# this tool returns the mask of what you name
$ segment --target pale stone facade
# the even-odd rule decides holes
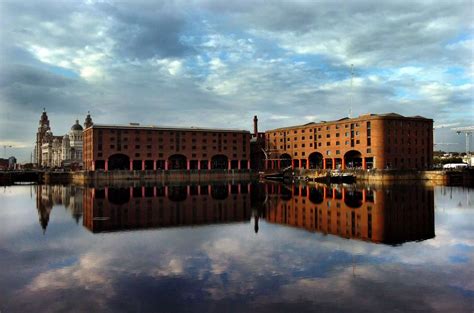
[[[54,136],[50,128],[48,118],[46,112],[44,111],[41,117],[37,135],[37,139],[35,149],[35,161],[38,166],[43,167],[61,167],[71,165],[82,166],[83,134],[83,128],[77,120],[68,133],[63,136]],[[85,120],[84,127],[89,127],[93,124],[89,113]]]

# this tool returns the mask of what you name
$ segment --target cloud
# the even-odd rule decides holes
[[[183,31],[186,25],[186,20],[179,11],[174,8],[171,3],[153,3],[145,1],[138,4],[136,3],[130,4],[123,2],[114,4],[110,3],[101,3],[98,7],[108,18],[112,20],[112,24],[108,31],[109,36],[113,38],[115,42],[114,48],[119,57],[121,56],[130,59],[149,59],[154,57],[165,58],[174,58],[181,57],[193,52],[193,49],[182,42],[180,38]]]
[[[331,120],[346,116],[352,106],[353,114],[396,112],[407,115],[426,115],[440,124],[459,123],[463,125],[473,124],[473,105],[472,34],[474,17],[468,0],[433,4],[425,1],[376,3],[369,1],[346,2],[322,1],[294,1],[290,2],[242,1],[237,2],[204,0],[190,3],[186,1],[134,2],[81,1],[67,2],[48,1],[36,2],[0,2],[0,40],[0,141],[32,142],[42,108],[47,107],[55,134],[64,134],[76,118],[81,119],[90,110],[94,120],[103,123],[127,123],[131,120],[147,124],[187,126],[250,128],[252,116],[258,113],[261,130],[303,123],[314,119]],[[21,160],[29,159],[29,152],[17,150]],[[351,90],[351,64],[355,64],[353,86]],[[14,131],[14,124],[23,123],[21,130]],[[447,142],[455,140],[454,133],[448,136]],[[276,117],[284,117],[285,125]]]

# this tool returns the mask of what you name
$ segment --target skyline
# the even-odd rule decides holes
[[[473,88],[473,4],[469,1],[441,2],[434,4],[425,1],[376,3],[371,1],[343,2],[287,2],[243,1],[233,4],[220,1],[196,1],[191,4],[181,1],[118,3],[103,1],[69,2],[47,1],[40,3],[0,2],[0,143],[18,147],[9,151],[21,161],[28,161],[34,144],[34,136],[43,107],[47,110],[53,133],[57,135],[67,133],[77,118],[82,123],[88,110],[96,123],[127,124],[131,122],[168,126],[225,127],[252,130],[252,117],[258,114],[260,131],[314,121],[333,120],[347,116],[352,106],[352,117],[367,113],[397,113],[408,116],[420,115],[435,120],[435,142],[458,142],[456,146],[445,146],[443,150],[464,151],[464,136],[458,136],[450,127],[469,126],[474,123]],[[353,88],[351,92],[351,64],[354,64]]]

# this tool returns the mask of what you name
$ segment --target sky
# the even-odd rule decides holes
[[[54,135],[64,135],[78,118],[82,124],[89,110],[95,123],[127,124],[134,121],[146,125],[220,127],[252,130],[252,117],[258,114],[260,130],[339,118],[364,114],[394,112],[409,116],[420,115],[434,119],[435,142],[456,144],[438,145],[434,149],[465,151],[464,136],[459,136],[450,128],[474,125],[473,53],[474,1],[216,1],[73,1],[4,1],[0,3],[0,145],[11,145],[5,155],[16,155],[20,162],[29,160],[42,110],[46,108]]]

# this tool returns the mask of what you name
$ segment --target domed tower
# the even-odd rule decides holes
[[[43,111],[39,121],[39,125],[38,130],[36,135],[35,156],[35,162],[39,167],[42,163],[42,151],[41,146],[43,142],[46,132],[50,130],[50,124],[45,108],[43,108]]]
[[[78,120],[76,120],[76,123],[72,126],[70,131],[69,134],[70,145],[71,151],[71,160],[80,161],[82,160],[82,156],[83,136],[83,127],[80,125]]]
[[[81,132],[83,131],[83,127],[79,124],[79,120],[76,120],[75,124],[71,127],[71,131],[81,131]]]
[[[84,125],[84,129],[85,129],[92,126],[93,124],[93,123],[92,119],[90,115],[90,114],[89,110],[88,113],[85,119]]]

